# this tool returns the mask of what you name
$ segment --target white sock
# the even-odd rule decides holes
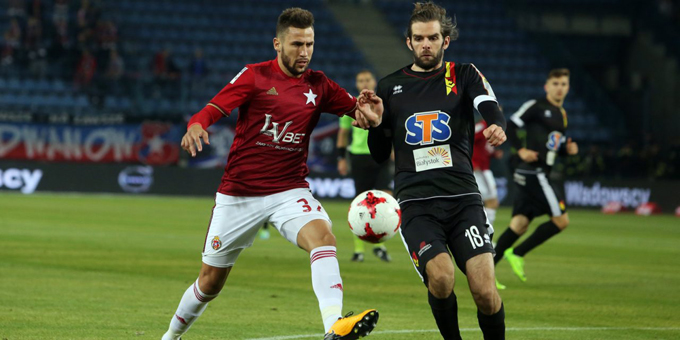
[[[490,224],[493,225],[495,220],[496,214],[496,209],[484,208],[486,212],[487,216],[488,219]]]
[[[342,311],[343,293],[342,279],[340,275],[339,266],[336,255],[336,247],[332,246],[322,246],[312,250],[310,254],[311,271],[313,288],[318,300],[323,322],[327,333],[332,326],[341,316]]]
[[[190,328],[193,323],[203,312],[206,308],[209,302],[215,298],[218,294],[212,295],[205,294],[200,290],[197,279],[185,292],[181,300],[177,310],[170,323],[169,329],[162,338],[162,340],[176,340]]]

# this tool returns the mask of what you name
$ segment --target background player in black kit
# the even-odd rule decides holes
[[[414,62],[379,81],[377,94],[383,101],[384,109],[383,120],[379,127],[370,129],[369,146],[374,159],[380,163],[388,158],[393,146],[396,158],[395,192],[402,209],[402,226],[401,233],[415,267],[428,288],[429,302],[438,327],[444,339],[461,339],[457,317],[457,304],[454,292],[454,267],[449,251],[453,254],[456,264],[467,275],[471,292],[478,309],[478,320],[485,339],[504,339],[505,328],[503,304],[495,286],[491,239],[492,227],[488,225],[479,191],[474,178],[471,162],[474,133],[474,108],[478,110],[490,126],[483,133],[492,145],[499,145],[505,141],[505,121],[489,83],[473,64],[458,64],[443,61],[444,51],[458,35],[457,29],[443,7],[428,2],[415,4],[408,27],[406,42],[414,57]]]
[[[526,281],[523,256],[531,250],[566,228],[570,224],[564,200],[559,191],[555,191],[548,178],[552,167],[558,155],[574,155],[578,153],[578,145],[565,135],[567,120],[566,112],[562,106],[569,89],[569,69],[555,69],[550,72],[545,85],[546,97],[528,101],[512,116],[508,126],[508,138],[519,163],[514,174],[514,180],[518,193],[515,199],[510,225],[497,241],[495,263],[505,257],[515,273],[522,281]],[[511,248],[514,242],[525,233],[530,223],[534,218],[548,213],[552,218],[541,225],[525,241],[515,248]],[[519,130],[523,130],[524,139],[518,136]]]

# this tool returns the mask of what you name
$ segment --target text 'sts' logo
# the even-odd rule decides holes
[[[565,139],[561,132],[557,131],[552,131],[548,137],[548,140],[546,144],[546,147],[550,150],[554,151],[558,151]]]
[[[276,143],[280,143],[281,141],[289,143],[300,144],[302,140],[306,133],[301,133],[285,132],[288,128],[294,121],[287,121],[279,133],[280,126],[278,122],[273,122],[271,114],[265,114],[266,119],[265,123],[260,131],[260,133],[274,137],[273,138],[272,142]]]
[[[425,145],[434,143],[435,141],[442,142],[448,140],[451,136],[451,130],[448,124],[450,117],[448,114],[440,111],[430,111],[426,112],[416,113],[407,118],[405,123],[406,131],[406,135],[405,142],[411,145]]]

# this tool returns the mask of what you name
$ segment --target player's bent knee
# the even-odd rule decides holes
[[[485,207],[492,209],[498,209],[499,207],[499,203],[498,199],[494,198],[492,199],[490,199],[484,202]]]
[[[520,235],[524,234],[528,228],[530,222],[529,220],[526,216],[520,215],[515,215],[511,220],[510,225],[510,229],[517,234]]]
[[[453,274],[441,273],[436,273],[432,275],[428,275],[428,289],[435,297],[439,299],[443,299],[449,297],[454,287],[454,278]]]
[[[321,242],[322,242],[324,246],[336,246],[336,237],[330,232],[329,232],[323,236]]]
[[[561,230],[565,229],[569,226],[570,222],[568,215],[566,213],[562,215],[557,217],[553,217],[552,220],[555,225]]]
[[[441,253],[426,263],[426,271],[428,282],[428,288],[434,296],[441,299],[446,298],[450,295],[453,290],[455,282],[454,277],[455,269],[448,253]]]
[[[500,309],[500,297],[495,287],[491,286],[483,288],[477,291],[472,291],[472,293],[475,303],[480,311],[484,314],[489,315],[493,314]]]

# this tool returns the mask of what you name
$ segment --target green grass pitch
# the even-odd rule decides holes
[[[26,196],[4,192],[0,193],[0,340],[37,339],[160,339],[185,289],[195,280],[200,264],[200,250],[213,203],[211,198],[182,198],[43,194]],[[518,282],[505,262],[498,264],[497,277],[509,288],[501,293],[506,309],[507,339],[680,339],[680,219],[670,216],[639,217],[629,214],[607,216],[594,211],[571,210],[571,227],[525,257],[528,283]],[[195,324],[184,339],[321,339],[323,331],[316,300],[311,289],[308,255],[288,243],[273,230],[271,240],[259,240],[240,257],[222,293]],[[387,242],[394,261],[385,265],[368,252],[364,263],[351,263],[352,241],[345,219],[348,202],[324,201],[324,205],[333,220],[345,290],[344,311],[378,308],[382,315],[378,326],[369,339],[440,339],[426,300],[426,291],[415,272],[399,237]],[[463,274],[455,273],[460,322],[464,339],[482,339],[476,320],[476,311]],[[502,232],[510,219],[508,209],[499,210],[496,231]]]

